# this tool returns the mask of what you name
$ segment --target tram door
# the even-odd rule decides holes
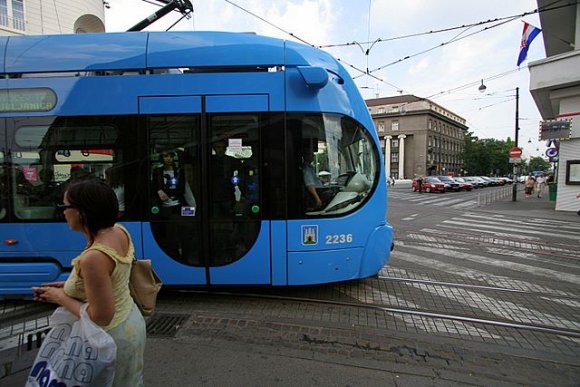
[[[140,97],[140,113],[145,116],[150,163],[149,174],[150,186],[149,213],[150,227],[144,226],[144,256],[151,258],[165,283],[169,285],[236,284],[270,284],[269,225],[261,223],[260,170],[260,130],[268,104],[267,96],[224,96]]]

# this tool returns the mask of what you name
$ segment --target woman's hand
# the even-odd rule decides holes
[[[34,300],[36,301],[54,303],[54,304],[63,305],[63,303],[68,297],[64,292],[63,287],[49,286],[43,286],[39,287],[33,287],[32,289],[34,292]]]

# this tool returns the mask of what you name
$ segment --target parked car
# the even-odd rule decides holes
[[[412,192],[420,191],[424,191],[428,193],[433,192],[440,192],[444,193],[446,191],[444,183],[435,177],[431,176],[416,178],[412,181]],[[419,189],[419,185],[418,181],[420,178],[422,181],[421,190]]]
[[[478,189],[476,188],[481,188],[483,187],[483,183],[470,176],[465,176],[467,177],[462,177],[466,183],[472,184],[473,188]]]
[[[474,187],[473,184],[465,180],[465,178],[461,177],[456,177],[452,179],[454,180],[460,184],[460,189],[467,191],[471,191]]]
[[[495,182],[497,186],[502,186],[506,184],[506,181],[498,177],[490,177],[491,180]]]
[[[495,181],[494,181],[488,177],[484,176],[479,176],[486,184],[486,186],[493,186],[497,185]]]
[[[497,179],[500,179],[504,181],[506,185],[507,184],[513,184],[513,180],[511,178],[507,177],[500,177]]]
[[[459,183],[460,182],[457,182],[452,178],[448,176],[441,175],[436,177],[445,184],[446,184],[446,188],[447,192],[452,190],[457,192],[460,191],[461,187]]]

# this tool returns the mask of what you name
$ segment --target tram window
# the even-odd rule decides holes
[[[123,175],[128,175],[125,170],[124,151],[133,152],[130,148],[137,144],[123,143],[119,139],[130,137],[134,139],[135,135],[132,131],[131,119],[126,117],[91,116],[89,117],[23,118],[16,121],[13,144],[11,144],[11,195],[16,218],[23,220],[62,220],[62,214],[56,210],[56,205],[61,202],[68,185],[76,181],[91,178],[103,179],[112,183],[122,208],[124,201],[124,192]],[[127,127],[127,135],[120,137],[118,127]],[[115,168],[115,177],[107,177],[106,171]]]
[[[309,216],[334,216],[352,211],[363,203],[371,191],[378,172],[378,155],[368,131],[351,119],[335,114],[289,114],[288,129],[289,144],[293,148],[288,153],[301,159],[289,163],[289,167],[298,166],[298,172],[289,171],[289,175],[299,172],[302,176],[294,177],[295,184],[301,183],[301,206],[298,211],[289,211],[297,216],[301,214]]]
[[[199,145],[200,129],[200,115],[155,115],[147,117],[147,125],[149,134],[150,170],[150,209],[151,229],[156,240],[162,250],[170,257],[182,263],[197,266],[202,264],[202,255],[201,209],[198,205],[201,189],[201,150]]]
[[[212,252],[212,265],[218,266],[232,262],[243,256],[251,247],[259,235],[262,206],[260,183],[261,170],[260,165],[260,127],[267,119],[259,113],[244,113],[226,114],[222,113],[209,115],[209,126],[212,150],[210,161],[210,225]]]

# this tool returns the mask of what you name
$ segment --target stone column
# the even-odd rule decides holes
[[[387,177],[391,176],[391,142],[392,136],[385,136],[384,139],[384,151],[385,167],[386,175]]]
[[[405,150],[404,144],[404,140],[406,137],[406,135],[400,135],[398,136],[399,142],[399,178],[401,179],[405,178],[404,170],[405,158],[404,150]]]

